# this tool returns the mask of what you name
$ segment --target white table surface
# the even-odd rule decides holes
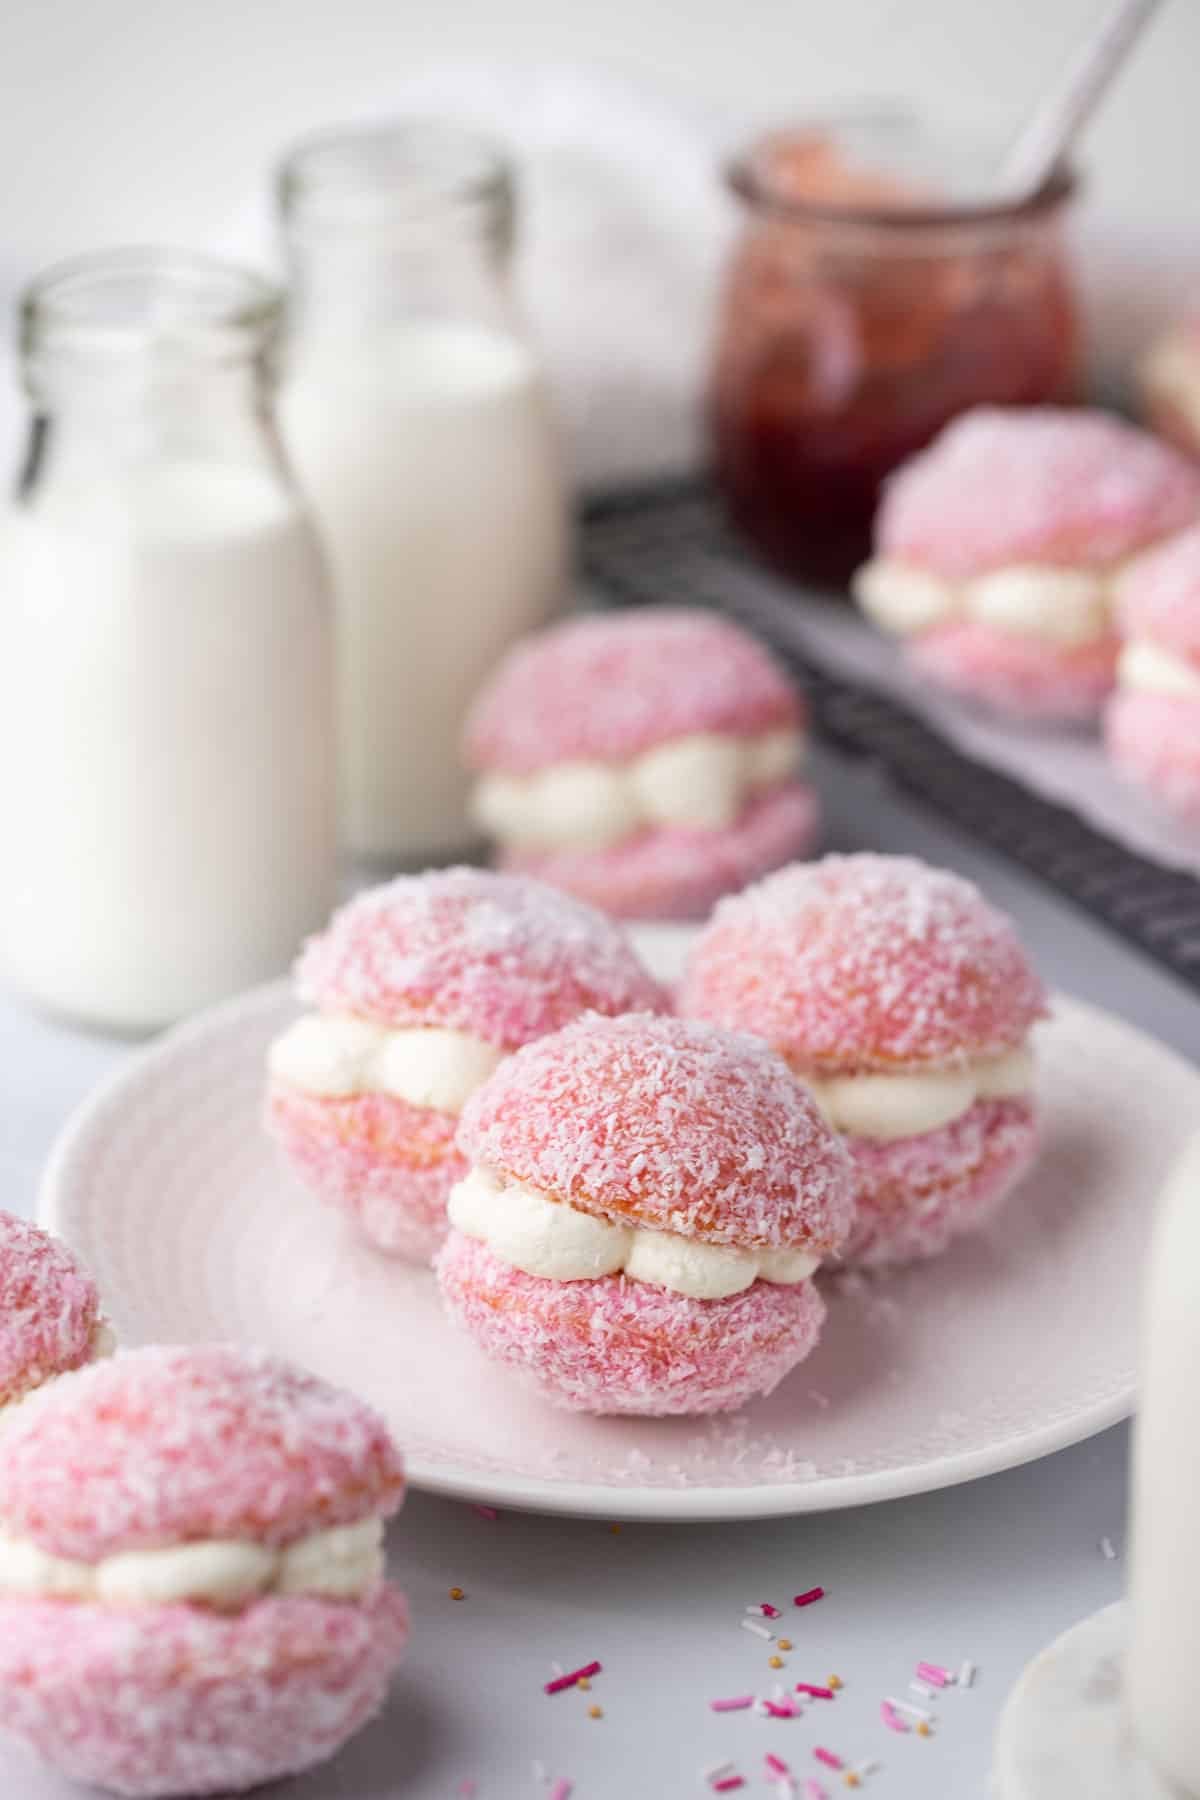
[[[673,1800],[705,1791],[699,1770],[728,1757],[747,1778],[746,1796],[764,1792],[763,1753],[770,1748],[804,1776],[821,1774],[812,1745],[883,1763],[862,1791],[877,1800],[983,1800],[996,1713],[1024,1662],[1068,1624],[1120,1595],[1124,1563],[1100,1555],[1102,1536],[1123,1550],[1127,1430],[1121,1427],[1056,1456],[985,1481],[912,1500],[794,1521],[686,1527],[581,1523],[508,1514],[490,1524],[462,1505],[413,1494],[390,1539],[393,1573],[411,1595],[415,1641],[385,1715],[327,1768],[270,1791],[285,1800],[455,1800],[463,1782],[475,1780],[479,1800],[545,1800],[534,1764],[574,1781],[574,1800]],[[1200,1062],[1200,999],[1043,890],[891,797],[874,774],[820,761],[833,846],[908,850],[964,871],[1017,916],[1042,969],[1055,984],[1120,1013]],[[70,1109],[131,1051],[41,1020],[0,996],[0,1165],[4,1206],[32,1213],[41,1164]],[[766,1646],[737,1627],[746,1603],[789,1596],[817,1582],[828,1590],[819,1606],[790,1616],[789,1678],[819,1681],[837,1671],[847,1686],[815,1723],[710,1713],[708,1697],[767,1687]],[[936,1739],[892,1736],[878,1721],[879,1698],[903,1691],[916,1658],[978,1663],[977,1687],[939,1700]],[[64,1800],[79,1791],[0,1750],[0,1793],[8,1800]],[[605,1665],[590,1694],[543,1695],[552,1660],[571,1668],[595,1657]],[[602,1720],[587,1717],[588,1702],[603,1706]],[[830,1796],[847,1791],[828,1775]]]

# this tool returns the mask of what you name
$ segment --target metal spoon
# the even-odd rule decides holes
[[[1084,43],[1078,48],[1052,90],[1043,98],[1004,155],[996,184],[996,199],[1015,203],[1038,194],[1057,169],[1158,6],[1161,0],[1114,0]]]

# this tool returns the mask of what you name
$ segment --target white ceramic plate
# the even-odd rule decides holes
[[[378,1258],[284,1172],[258,1126],[264,1049],[293,1009],[283,986],[248,993],[159,1041],[95,1096],[68,1127],[46,1174],[40,1214],[94,1269],[122,1342],[257,1340],[360,1392],[389,1416],[420,1488],[503,1505],[610,1518],[723,1519],[826,1510],[948,1486],[1041,1456],[1117,1422],[1132,1409],[1137,1276],[1159,1183],[1200,1113],[1200,1075],[1166,1049],[1110,1016],[1063,997],[1039,1039],[1047,1141],[1040,1165],[992,1228],[934,1263],[884,1278],[843,1277],[830,1284],[830,1320],[818,1350],[767,1400],[718,1420],[622,1421],[582,1419],[547,1407],[443,1324],[429,1274]],[[664,978],[675,973],[687,934],[661,927],[642,936],[643,948]]]

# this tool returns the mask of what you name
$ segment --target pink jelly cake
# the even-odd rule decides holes
[[[472,1097],[461,1118],[458,1141],[470,1169],[450,1198],[451,1233],[435,1264],[448,1313],[493,1358],[526,1376],[559,1406],[600,1413],[667,1414],[728,1410],[772,1389],[817,1341],[825,1310],[810,1278],[823,1259],[836,1255],[851,1229],[853,1210],[849,1158],[808,1095],[761,1040],[678,1019],[641,1014],[618,1019],[586,1018],[518,1052]]]
[[[462,868],[403,877],[362,894],[336,913],[328,929],[309,943],[297,967],[297,990],[306,1012],[270,1047],[267,1124],[306,1185],[349,1215],[374,1246],[391,1253],[426,1262],[445,1234],[445,1197],[466,1166],[454,1143],[458,1117],[469,1095],[513,1050],[587,1012],[609,1013],[665,1007],[665,998],[614,921],[571,897],[526,877]]]
[[[726,619],[699,611],[656,608],[642,612],[593,616],[567,621],[527,639],[509,654],[478,697],[467,724],[464,756],[477,777],[473,807],[481,825],[495,841],[502,866],[534,874],[621,917],[702,918],[718,896],[807,851],[816,835],[817,807],[812,788],[798,776],[805,745],[806,708],[790,681],[758,642]]]
[[[400,1504],[404,1484],[401,1460],[378,1416],[351,1396],[260,1352],[225,1346],[145,1348],[63,1377],[22,1406],[6,1432],[0,1467],[0,1727],[73,1779],[131,1797],[234,1793],[309,1767],[331,1755],[379,1709],[408,1636],[406,1601],[383,1577],[382,1523]]]
[[[1035,720],[1072,721],[1093,719],[1113,685],[1118,648],[1113,596],[1127,558],[1200,518],[1200,469],[1157,439],[1096,409],[978,408],[946,427],[930,447],[911,458],[887,482],[876,522],[874,557],[855,575],[854,594],[872,621],[903,640],[911,667],[933,684],[996,712]]]
[[[732,1028],[755,1032],[772,1045],[807,1086],[848,1145],[856,1169],[858,1214],[845,1256],[863,1263],[890,1263],[932,1256],[991,1217],[1033,1160],[1037,1137],[1029,1031],[1045,1012],[1045,994],[1011,923],[968,882],[909,858],[859,854],[788,868],[720,905],[692,953],[679,998],[683,1012]]]

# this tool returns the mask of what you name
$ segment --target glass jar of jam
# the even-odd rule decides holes
[[[709,408],[716,475],[734,523],[771,563],[798,577],[841,583],[866,553],[880,483],[899,462],[929,441],[951,417],[976,404],[1030,404],[1070,398],[1077,364],[1078,320],[1061,229],[1076,187],[1069,172],[1055,178],[1036,198],[1017,204],[981,203],[989,164],[977,151],[944,146],[903,118],[772,133],[732,166],[729,180],[745,211],[719,317]]]

